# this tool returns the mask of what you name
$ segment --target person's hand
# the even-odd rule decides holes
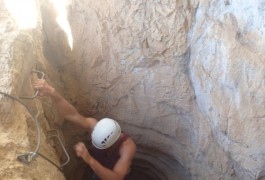
[[[39,94],[37,95],[41,96],[45,96],[51,94],[54,90],[54,88],[48,84],[45,80],[46,79],[39,79],[35,81],[33,86],[35,90],[39,90]]]
[[[79,157],[83,157],[81,158],[85,159],[85,157],[90,156],[90,155],[84,143],[80,142],[78,143],[74,146],[74,151],[75,149],[76,155]]]

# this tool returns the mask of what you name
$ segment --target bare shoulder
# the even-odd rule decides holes
[[[128,172],[134,156],[136,152],[136,145],[134,141],[130,138],[127,138],[122,144],[119,151],[120,155],[120,157],[116,164],[115,165],[113,169],[113,171],[117,173],[121,178],[119,179],[123,179],[126,175]]]

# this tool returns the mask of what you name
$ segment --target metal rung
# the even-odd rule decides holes
[[[34,99],[36,96],[37,98],[37,96],[39,92],[39,90],[36,90],[34,95],[33,95],[29,97],[23,97],[23,96],[19,98],[24,99]],[[36,70],[32,70],[32,74],[33,73],[41,74],[41,79],[44,79],[45,75],[43,72]]]
[[[47,139],[56,138],[58,139],[63,150],[67,158],[66,162],[64,162],[64,163],[60,165],[60,168],[64,167],[64,166],[70,162],[70,158],[64,146],[63,147],[63,143],[62,143],[60,138],[59,135],[58,131],[55,129],[53,129],[46,132],[49,132],[47,133],[52,132],[56,132],[56,134],[48,137]]]

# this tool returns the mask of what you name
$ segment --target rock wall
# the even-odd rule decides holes
[[[202,1],[122,1],[118,0],[108,1],[83,1],[73,2],[70,8],[70,20],[72,25],[75,42],[73,54],[75,58],[78,77],[80,77],[83,94],[79,96],[76,104],[80,111],[99,118],[106,116],[115,118],[121,122],[123,129],[134,137],[138,145],[138,156],[152,159],[153,164],[162,164],[169,169],[168,178],[177,177],[181,179],[247,179],[257,179],[263,177],[263,168],[264,164],[262,156],[264,141],[262,137],[264,127],[262,120],[264,115],[263,86],[264,73],[263,62],[263,31],[264,1],[259,1],[244,3],[240,1]],[[166,161],[165,154],[176,162]]]
[[[69,16],[74,36],[74,54],[78,76],[81,82],[80,87],[81,94],[77,97],[76,107],[86,115],[100,118],[105,117],[112,117],[120,122],[124,130],[134,138],[138,146],[137,160],[146,160],[166,174],[166,179],[203,179],[210,177],[229,179],[236,176],[229,158],[212,133],[210,125],[206,115],[201,113],[196,100],[196,96],[190,76],[190,65],[191,61],[190,40],[192,35],[197,11],[201,3],[193,1],[159,1],[155,2],[145,1],[103,1],[80,1],[71,3]],[[140,165],[136,160],[134,169],[140,169]],[[216,161],[216,154],[221,157]],[[160,179],[165,179],[162,175]]]
[[[17,159],[18,156],[27,154],[34,151],[38,148],[38,152],[59,166],[61,162],[55,147],[53,145],[52,141],[47,141],[47,131],[54,127],[49,124],[43,112],[42,104],[37,99],[31,100],[22,100],[25,105],[30,109],[34,117],[38,119],[40,126],[40,145],[38,146],[37,129],[35,124],[35,120],[24,106],[19,102],[0,94],[0,120],[1,124],[0,129],[0,161],[1,165],[0,170],[0,179],[11,179],[15,180],[28,179],[54,179],[63,180],[65,178],[62,172],[38,154],[29,164],[20,163]],[[1,69],[0,76],[0,91],[17,97],[24,96],[30,97],[35,93],[32,87],[32,82],[37,78],[36,74],[32,74],[31,70],[39,68],[38,61],[46,62],[42,52],[41,20],[39,19],[38,27],[31,30],[19,30],[14,20],[9,13],[3,1],[0,1],[0,65]]]
[[[42,24],[36,31],[18,31],[7,13],[2,13],[0,18],[1,26],[0,31],[1,49],[0,64],[1,68],[0,79],[1,90],[12,94],[21,95],[32,91],[30,70],[37,66],[47,74],[47,80],[59,91],[84,115],[97,118],[110,117],[119,121],[123,129],[134,138],[137,144],[137,154],[132,167],[136,179],[230,179],[263,179],[265,174],[263,153],[264,149],[264,95],[263,91],[264,81],[264,11],[264,4],[263,0],[244,2],[237,0],[195,0],[185,1],[105,0],[91,1],[80,0],[78,1],[69,1],[69,17],[74,39],[74,48],[72,52],[67,44],[65,34],[55,21],[55,13],[51,4],[46,1],[40,1]],[[26,111],[16,103],[1,96],[1,136],[4,141],[0,143],[1,160],[1,177],[8,179],[33,179],[42,176],[46,179],[64,179],[63,175],[55,168],[48,165],[46,161],[39,158],[27,167],[15,161],[17,154],[30,148],[36,141],[32,123]],[[60,153],[55,154],[55,149],[45,142],[45,132],[51,128],[59,128],[64,134],[66,147],[72,158],[64,173],[68,179],[77,179],[82,165],[74,156],[72,145],[80,140],[87,140],[88,136],[85,132],[61,119],[57,114],[48,98],[41,98],[42,105],[36,100],[27,103],[41,119],[42,138],[41,151],[49,154],[55,162],[59,163]],[[1,12],[6,12],[1,3]],[[19,127],[17,133],[12,132]]]
[[[198,106],[206,117],[213,132],[215,138],[220,146],[222,147],[229,158],[237,175],[241,179],[260,179],[264,178],[264,147],[265,141],[263,137],[265,128],[264,119],[264,75],[265,71],[264,54],[264,17],[265,13],[264,9],[265,1],[254,1],[242,3],[241,1],[234,0],[232,1],[217,1],[201,3],[197,10],[194,24],[191,35],[191,62],[189,66],[192,82],[197,99]]]

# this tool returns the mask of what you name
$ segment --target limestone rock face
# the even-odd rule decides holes
[[[160,179],[203,179],[210,176],[227,179],[231,178],[234,172],[228,157],[213,136],[207,116],[201,113],[197,105],[196,96],[190,76],[190,36],[199,2],[161,1],[157,2],[137,1],[116,1],[80,1],[72,3],[69,18],[73,28],[74,44],[73,54],[76,62],[77,74],[80,79],[80,93],[75,104],[78,109],[85,114],[99,118],[106,117],[114,118],[120,122],[124,131],[132,135],[138,146],[138,151],[134,168],[140,170],[142,159],[149,161],[166,176],[161,175]],[[222,158],[215,160],[216,154]]]
[[[72,28],[74,43],[73,51],[69,49],[65,34],[56,22],[56,14],[51,3],[43,0],[40,4],[40,13],[39,26],[33,31],[19,31],[8,13],[0,13],[0,26],[0,87],[2,91],[19,96],[33,92],[31,70],[36,66],[47,74],[47,80],[71,103],[84,115],[98,118],[108,117],[118,120],[123,130],[133,138],[137,144],[137,153],[131,169],[135,179],[169,180],[184,179],[264,179],[265,175],[263,156],[265,148],[264,131],[264,79],[265,75],[264,60],[264,26],[265,4],[262,0],[245,2],[238,0],[200,0],[178,1],[163,0],[155,1],[133,0],[87,0],[69,1],[69,20]],[[0,111],[1,115],[0,142],[1,161],[0,176],[6,179],[64,179],[63,175],[46,161],[39,157],[27,167],[16,161],[17,154],[34,148],[36,141],[36,130],[30,116],[22,106],[0,95]],[[72,157],[74,157],[73,146],[79,140],[87,141],[89,134],[64,121],[56,112],[54,107],[48,98],[41,98],[41,105],[39,100],[30,101],[26,103],[41,120],[41,152],[59,164],[60,154],[45,141],[45,132],[49,129],[57,127],[63,131],[66,147]],[[73,158],[66,168],[65,174],[68,179],[81,179],[80,161]],[[2,2],[0,2],[0,12],[7,12]],[[19,130],[14,133],[14,128]]]
[[[265,73],[264,52],[264,18],[265,14],[263,1],[253,1],[244,3],[237,1],[222,1],[204,2],[198,7],[191,35],[191,62],[189,66],[192,82],[197,99],[198,106],[207,118],[215,138],[220,146],[225,152],[229,158],[237,175],[241,179],[255,179],[264,178],[264,162],[263,158],[265,141],[264,136],[265,125],[264,122],[264,107],[265,103],[264,96],[264,77]]]
[[[85,94],[78,97],[77,106],[81,111],[93,116],[104,117],[112,117],[120,121],[125,131],[130,133],[135,139],[138,145],[138,157],[143,156],[156,164],[162,163],[165,158],[161,154],[165,154],[176,161],[165,167],[175,167],[167,172],[169,180],[177,174],[180,179],[204,179],[208,177],[227,179],[253,179],[264,176],[262,154],[264,141],[262,137],[264,127],[262,120],[264,115],[263,86],[264,69],[263,64],[263,15],[263,2],[251,2],[243,4],[239,1],[159,1],[155,2],[145,1],[122,1],[118,0],[106,1],[101,1],[80,1],[72,3],[70,19],[73,29],[75,43],[73,52],[75,57],[82,90]]]
[[[20,162],[17,159],[18,156],[34,152],[39,146],[39,151],[37,152],[47,157],[56,164],[60,165],[60,161],[55,149],[46,140],[46,133],[50,128],[46,118],[44,117],[41,103],[37,100],[23,100],[24,104],[30,109],[33,115],[39,120],[40,128],[40,145],[38,146],[37,134],[37,130],[34,119],[25,107],[21,103],[0,94],[0,124],[1,122],[0,131],[0,161],[1,165],[0,170],[0,179],[47,179],[54,179],[58,180],[65,179],[63,173],[50,163],[39,156],[33,159],[28,165]],[[0,76],[0,91],[17,97],[22,96],[31,96],[35,93],[31,85],[33,79],[36,75],[31,74],[31,70],[35,69],[37,59],[43,58],[41,47],[41,26],[33,30],[19,30],[14,20],[8,12],[3,1],[0,1],[0,65],[1,69]]]

